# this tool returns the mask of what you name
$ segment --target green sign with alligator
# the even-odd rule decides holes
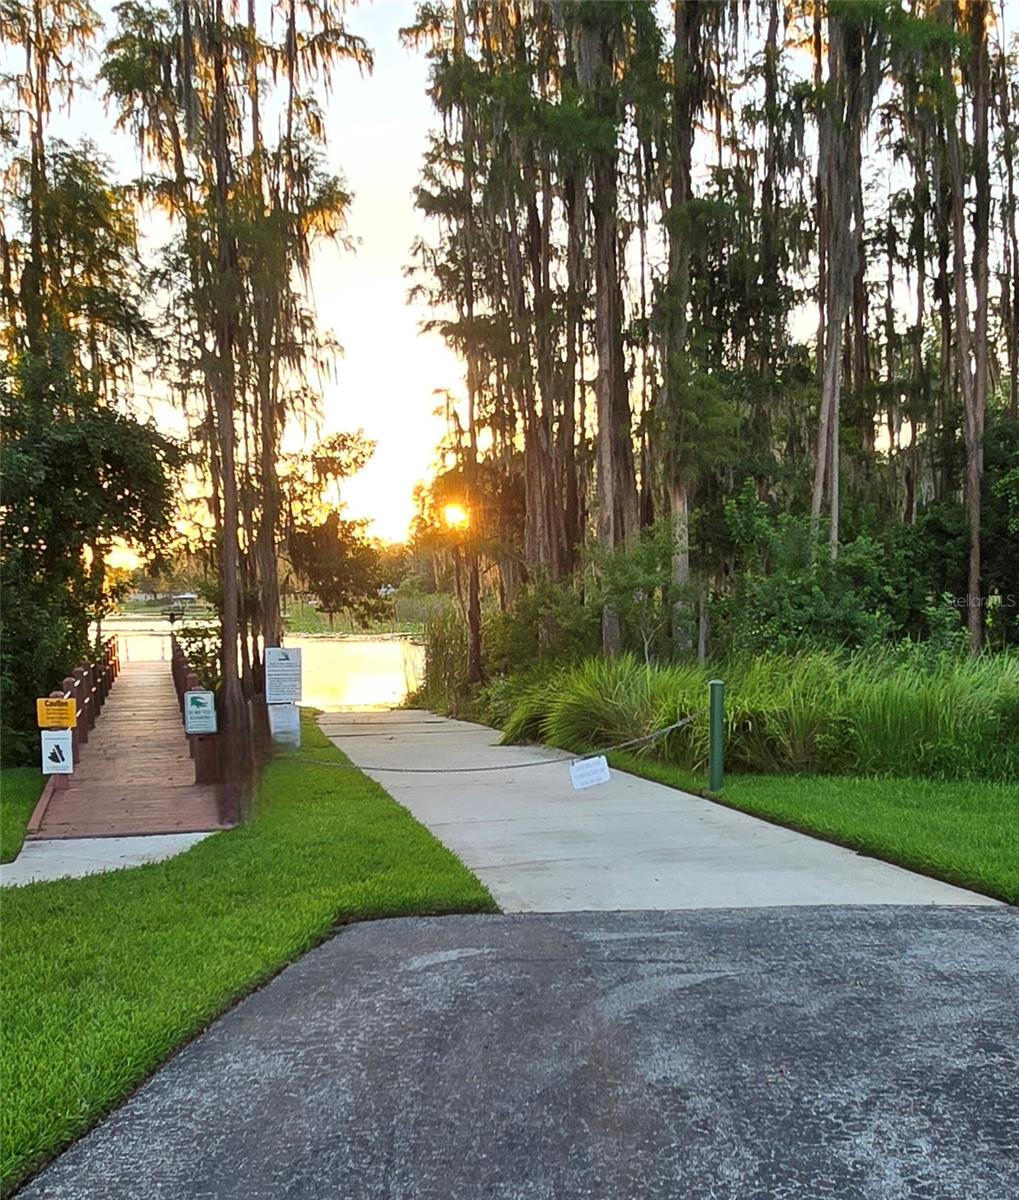
[[[185,732],[189,734],[209,734],[217,732],[216,710],[214,692],[205,690],[185,691],[184,700]]]

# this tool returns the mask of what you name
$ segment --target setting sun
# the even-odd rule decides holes
[[[469,523],[469,516],[467,511],[461,504],[451,503],[444,507],[443,513],[445,524],[450,528],[465,528]]]

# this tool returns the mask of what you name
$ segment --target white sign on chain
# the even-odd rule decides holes
[[[302,699],[302,683],[301,650],[281,647],[265,647],[265,698],[267,705],[277,704],[300,703]]]
[[[590,758],[574,760],[570,764],[569,768],[571,780],[574,790],[580,790],[601,784],[609,782],[610,778],[610,772],[605,755],[601,755]]]
[[[42,771],[44,775],[73,773],[73,749],[72,732],[69,728],[61,730],[41,730],[41,757]]]

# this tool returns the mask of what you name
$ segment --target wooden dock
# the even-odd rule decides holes
[[[195,785],[194,768],[177,701],[169,661],[126,661],[70,776],[51,776],[29,823],[27,837],[36,839],[129,836],[209,831],[225,827],[219,816],[217,788],[214,784]]]

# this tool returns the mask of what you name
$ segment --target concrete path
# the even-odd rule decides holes
[[[0,866],[0,886],[5,887],[69,877],[73,878],[161,861],[176,856],[211,834],[201,833],[136,837],[27,840],[15,861]]]
[[[331,740],[442,840],[485,882],[505,912],[542,912],[865,904],[928,905],[997,905],[996,901],[797,833],[655,783],[615,771],[609,784],[573,792],[566,767],[570,756],[546,748],[498,746],[499,733],[486,727],[413,710],[378,713],[327,713],[319,721]],[[477,772],[467,768],[517,765],[547,758],[549,766]]]
[[[353,927],[309,955],[221,1019],[20,1194],[22,1200],[627,1200],[1000,1200],[1019,1195],[1019,914],[1012,910],[871,907],[455,918],[380,922]]]

